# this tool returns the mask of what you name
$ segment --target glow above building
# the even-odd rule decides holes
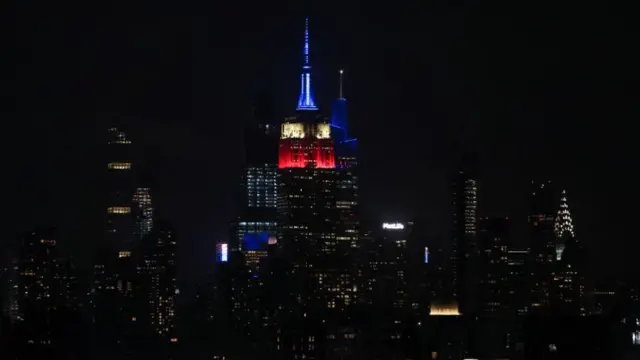
[[[432,304],[430,311],[430,316],[457,316],[461,315],[458,309],[458,305],[456,303],[452,303],[450,304],[441,305],[439,304]]]

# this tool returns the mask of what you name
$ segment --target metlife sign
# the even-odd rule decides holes
[[[383,223],[382,226],[383,229],[388,230],[403,230],[404,228],[404,224],[400,223]]]

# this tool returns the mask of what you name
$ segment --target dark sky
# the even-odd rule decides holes
[[[43,2],[18,8],[16,66],[17,112],[6,114],[4,148],[8,163],[4,174],[14,181],[6,188],[9,223],[5,238],[36,224],[58,224],[63,228],[65,249],[86,260],[97,235],[93,231],[101,211],[97,203],[98,135],[108,121],[124,121],[135,128],[136,141],[153,176],[154,199],[161,215],[176,224],[181,240],[181,258],[190,273],[207,268],[213,259],[214,243],[227,237],[227,222],[235,215],[231,195],[242,159],[241,128],[259,91],[273,96],[280,116],[291,115],[296,102],[304,14],[310,15],[313,74],[316,97],[326,112],[337,93],[337,70],[346,70],[345,93],[349,101],[350,121],[361,140],[363,202],[369,217],[416,218],[426,221],[431,236],[443,236],[449,216],[446,176],[463,150],[475,149],[481,158],[480,214],[511,215],[516,223],[524,221],[527,181],[532,176],[549,177],[566,186],[578,233],[589,248],[597,272],[611,273],[622,269],[621,257],[631,258],[636,246],[635,176],[631,172],[636,151],[630,89],[634,60],[630,22],[605,3],[550,3],[433,1],[363,2],[324,1],[313,4],[255,1],[139,1],[131,2]]]

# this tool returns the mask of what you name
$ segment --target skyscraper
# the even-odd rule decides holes
[[[334,100],[330,124],[331,128],[331,137],[333,141],[335,149],[335,162],[338,173],[336,188],[336,205],[342,211],[341,220],[336,230],[336,237],[342,241],[351,241],[351,248],[356,248],[360,245],[358,240],[360,235],[358,185],[357,139],[349,136],[349,128],[347,118],[347,102],[343,92],[343,78],[344,70],[339,71],[340,76],[339,97]]]
[[[146,331],[151,334],[163,344],[177,344],[178,340],[176,328],[177,320],[177,299],[179,292],[177,285],[176,256],[177,245],[175,231],[165,222],[159,222],[147,235],[144,239],[141,248],[139,271],[142,288],[141,294],[144,299],[146,314],[139,314],[140,318],[135,321],[145,321]]]
[[[231,276],[228,280],[231,299],[230,313],[233,317],[233,327],[244,336],[245,343],[250,344],[260,340],[257,335],[261,326],[269,322],[271,316],[262,305],[262,292],[264,280],[260,273],[262,264],[267,260],[269,241],[276,242],[278,234],[277,221],[278,173],[278,129],[271,98],[265,94],[261,94],[254,103],[252,116],[246,124],[244,129],[245,159],[237,196],[239,203],[239,216],[231,225],[230,243],[218,244],[218,261],[223,263],[228,270],[219,274]]]
[[[562,190],[560,197],[560,203],[555,220],[554,230],[556,254],[552,282],[552,299],[555,310],[568,315],[582,316],[587,315],[587,307],[585,303],[584,253],[582,243],[576,238],[570,210],[568,204],[566,190]]]
[[[311,84],[309,29],[307,19],[305,26],[301,90],[296,109],[296,116],[286,118],[281,126],[278,160],[280,183],[278,195],[278,218],[280,232],[278,242],[281,255],[289,265],[288,291],[291,295],[291,314],[288,318],[286,332],[278,336],[283,342],[278,346],[292,356],[314,357],[322,349],[320,340],[329,338],[325,328],[335,325],[334,321],[353,302],[357,289],[353,280],[353,247],[358,234],[346,231],[352,229],[350,223],[357,216],[351,209],[351,199],[340,200],[338,185],[342,183],[342,173],[337,169],[334,143],[331,133],[332,129],[328,120],[320,115],[316,105]]]
[[[528,267],[530,255],[529,256],[530,250],[527,248],[508,248],[507,258],[509,271],[508,290],[508,304],[511,314],[523,315],[528,312],[529,300],[528,291],[529,293],[528,280],[530,277],[530,271]]]
[[[108,128],[107,150],[107,165],[106,163],[107,176],[106,180],[107,184],[106,203],[107,201],[106,216],[106,242],[104,246],[117,251],[128,251],[132,245],[133,237],[133,227],[132,204],[134,189],[133,185],[131,141],[128,137],[126,133],[117,127]]]
[[[532,260],[530,264],[531,278],[531,306],[533,311],[548,306],[550,301],[551,281],[556,255],[554,229],[554,216],[556,200],[553,184],[549,181],[540,182],[532,181],[531,200],[531,208],[528,220],[530,229],[530,243]]]
[[[27,335],[24,339],[28,343],[15,345],[53,349],[56,345],[53,339],[55,335],[52,320],[58,306],[62,305],[62,287],[57,260],[57,230],[53,228],[39,228],[22,236],[20,245],[18,291],[18,319]]]
[[[277,223],[276,219],[278,188],[278,135],[279,131],[272,106],[272,101],[268,96],[263,94],[257,100],[254,105],[252,118],[246,125],[244,130],[245,154],[245,163],[240,182],[240,191],[238,195],[240,208],[239,218],[232,224],[231,245],[231,251],[257,250],[262,245],[253,240],[264,238],[265,244],[269,236],[277,236]]]
[[[332,114],[330,123],[331,129],[331,135],[335,145],[336,157],[336,166],[339,168],[352,168],[357,166],[357,138],[353,138],[349,136],[349,127],[347,115],[347,102],[343,92],[343,78],[344,72],[341,68],[339,72],[339,97],[334,100],[332,107]]]
[[[486,315],[497,316],[503,316],[507,315],[507,311],[509,285],[508,239],[510,227],[509,219],[505,218],[482,218],[479,222],[479,244],[482,252],[481,259],[482,264],[481,268],[482,276],[479,297],[481,300],[481,306],[480,311]]]
[[[563,252],[565,248],[566,242],[569,238],[573,238],[575,237],[572,218],[567,202],[566,189],[561,191],[560,206],[557,213],[554,224],[556,259],[558,261],[562,259]]]
[[[149,233],[153,227],[153,215],[154,211],[152,203],[151,192],[150,188],[146,187],[138,187],[133,195],[135,219],[134,235],[140,240],[144,238]]]
[[[106,149],[104,198],[106,219],[104,238],[100,239],[94,265],[91,301],[96,332],[96,346],[106,353],[123,351],[131,342],[135,332],[135,288],[136,264],[132,256],[133,248],[136,243],[135,229],[136,217],[134,213],[134,183],[132,169],[132,143],[127,134],[121,127],[112,127],[107,130]]]
[[[461,169],[454,176],[452,183],[452,232],[451,271],[452,277],[453,295],[457,300],[462,314],[475,310],[472,303],[473,295],[479,282],[477,269],[479,250],[477,244],[476,230],[477,222],[477,180],[475,172],[475,160],[470,154],[463,158]]]

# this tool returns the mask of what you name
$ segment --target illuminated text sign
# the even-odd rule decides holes
[[[404,229],[404,225],[401,223],[383,223],[382,226],[383,229],[396,230],[400,230]]]

